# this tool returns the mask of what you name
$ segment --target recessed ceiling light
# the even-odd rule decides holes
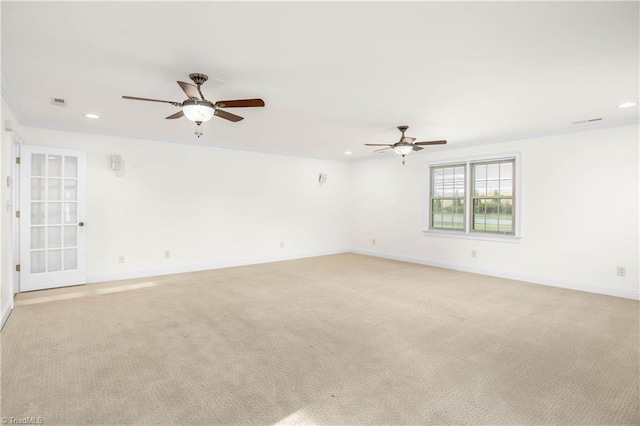
[[[85,117],[94,119],[98,119],[99,117],[98,115],[90,113],[86,114],[85,113]]]
[[[635,106],[638,104],[635,102],[626,102],[624,103],[620,104],[619,103],[618,108],[626,108]]]
[[[351,155],[353,153],[350,151],[345,151],[346,156],[347,155]]]

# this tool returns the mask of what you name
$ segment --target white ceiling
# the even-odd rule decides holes
[[[538,133],[568,131],[574,121],[602,117],[610,124],[638,119],[638,108],[617,109],[619,102],[639,100],[639,2],[497,3],[432,2],[387,3],[229,2],[51,2],[39,3],[2,1],[2,70],[5,96],[20,107],[17,113],[26,124],[188,143],[201,142],[213,145],[310,156],[344,158],[347,149],[356,157],[373,155],[364,143],[393,143],[399,139],[398,124],[410,125],[407,135],[423,140],[447,139],[450,145],[490,141]],[[121,100],[124,95],[183,101],[185,97],[175,80],[187,81],[190,72],[202,72],[213,78],[202,87],[206,97],[212,100],[263,97],[267,107],[229,110],[247,118],[237,124],[216,118],[205,124],[200,142],[194,135],[195,125],[187,120],[164,120],[178,109],[168,104]],[[51,106],[51,96],[68,99],[68,108]],[[100,120],[85,119],[84,113],[97,113]]]

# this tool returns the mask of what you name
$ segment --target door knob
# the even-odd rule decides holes
[[[80,222],[79,221],[78,226],[82,227],[86,224],[84,222]]]

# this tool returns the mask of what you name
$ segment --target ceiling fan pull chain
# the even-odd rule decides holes
[[[199,138],[199,137],[203,135],[201,123],[197,122],[199,123],[196,123],[196,130],[194,134]]]

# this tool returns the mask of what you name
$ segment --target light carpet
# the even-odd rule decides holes
[[[1,415],[10,418],[41,417],[45,425],[124,424],[640,424],[639,302],[352,254],[338,255],[21,294],[2,334]]]

